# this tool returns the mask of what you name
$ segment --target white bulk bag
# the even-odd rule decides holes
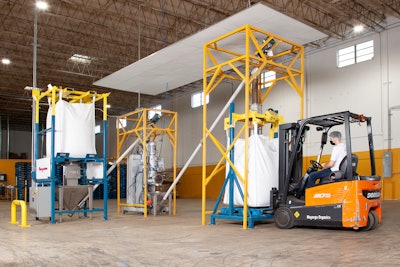
[[[279,165],[278,152],[278,139],[269,140],[267,137],[260,135],[252,135],[248,140],[248,207],[265,207],[270,206],[270,190],[274,187],[278,188],[279,183],[278,172]],[[244,139],[238,139],[235,145],[234,157],[234,164],[240,174],[244,177]],[[235,182],[234,185],[234,206],[243,206],[243,200]],[[229,182],[227,182],[223,204],[229,204]],[[243,187],[243,183],[238,179],[242,192],[244,192]],[[227,163],[227,169],[226,173],[228,174],[229,170],[229,166]]]
[[[56,104],[55,125],[55,137],[54,144],[55,152],[54,157],[59,152],[69,153],[69,157],[82,158],[86,156],[86,154],[96,154],[95,141],[95,120],[94,103],[87,104],[83,103],[70,103],[60,99]],[[46,136],[46,152],[49,157],[51,151],[51,134],[49,131]],[[47,116],[47,128],[51,128],[51,108],[50,106]]]

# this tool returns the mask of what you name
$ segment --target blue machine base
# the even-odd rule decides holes
[[[272,219],[274,218],[273,211],[269,208],[248,208],[248,214],[249,214],[247,219],[248,223],[248,228],[254,228],[254,223],[257,221],[262,221]],[[228,208],[221,208],[220,212],[217,214],[212,214],[211,217],[210,222],[212,225],[216,225],[215,224],[216,219],[233,220],[239,221],[243,221],[243,208],[241,207],[239,208],[233,208],[233,210],[232,210]]]

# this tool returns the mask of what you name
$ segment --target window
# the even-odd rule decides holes
[[[95,125],[95,134],[97,134],[101,132],[101,126],[99,125]]]
[[[374,47],[373,40],[369,41],[345,48],[339,50],[337,54],[337,65],[339,68],[369,60],[373,59],[374,53]]]
[[[117,129],[125,128],[127,124],[127,119],[125,118],[121,118],[123,119],[117,119],[116,124],[117,122]]]
[[[162,108],[161,104],[154,106],[150,109],[154,109],[153,110],[149,110],[148,115],[148,120],[150,120],[155,116],[153,115],[158,114],[161,118],[161,112],[154,111],[157,110],[161,110]]]
[[[276,72],[274,71],[265,71],[267,72],[262,72],[261,77],[261,88],[264,89],[270,87],[272,84],[272,82],[267,83],[269,82],[267,81],[272,81],[276,79]]]
[[[354,64],[355,64],[355,55],[354,50],[355,52],[355,46],[351,46],[340,50],[338,51],[337,60],[338,60],[337,65],[339,68]]]
[[[203,101],[203,92],[197,92],[193,94],[192,93],[191,100],[191,107],[194,108],[201,106],[204,104]],[[207,95],[206,98],[206,104],[210,103],[209,102],[209,95]]]
[[[373,40],[366,42],[356,45],[356,63],[358,63],[372,59],[374,55],[374,51]]]

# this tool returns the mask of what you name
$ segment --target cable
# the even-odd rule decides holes
[[[161,108],[165,109],[167,105],[168,93],[167,94],[168,90],[168,83],[167,81],[165,91],[164,106]],[[163,144],[164,135],[162,135],[161,140],[159,156],[160,159],[161,155]],[[163,118],[164,116],[163,121],[163,128],[165,128],[166,119],[164,115]]]
[[[164,8],[165,4],[165,0],[163,0],[162,3],[162,33],[164,45],[165,48],[166,46],[166,34],[164,24],[165,12]]]

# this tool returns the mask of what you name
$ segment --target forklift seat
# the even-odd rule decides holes
[[[358,157],[355,153],[351,155],[352,159],[352,177],[346,177],[347,163],[347,156],[344,157],[341,162],[339,166],[339,170],[331,173],[330,175],[319,179],[321,180],[315,185],[320,185],[334,182],[346,179],[350,180],[355,176],[357,176],[356,170],[358,165]],[[294,191],[294,196],[298,198],[300,198],[304,193],[304,192],[308,177],[305,178],[307,179],[302,179],[292,191]]]
[[[356,154],[352,154],[351,156],[352,172],[352,177],[346,177],[347,171],[347,156],[344,157],[341,162],[339,166],[339,170],[331,173],[329,177],[329,181],[335,181],[343,179],[347,179],[350,180],[355,176],[357,175],[356,171],[358,164],[358,157]]]

